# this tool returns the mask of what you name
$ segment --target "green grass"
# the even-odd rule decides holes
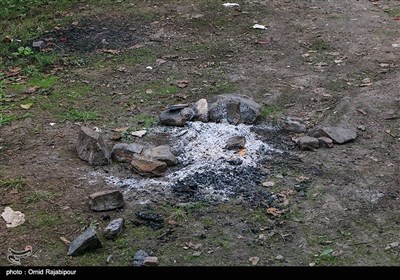
[[[36,225],[39,227],[48,227],[55,226],[61,224],[62,221],[60,217],[52,215],[42,211],[42,212],[37,213],[35,219],[36,217]]]
[[[0,128],[5,125],[9,124],[16,119],[18,118],[14,115],[6,115],[2,113],[0,113]]]
[[[62,121],[85,121],[83,122],[89,121],[100,120],[100,117],[98,113],[93,111],[84,110],[72,109],[71,109],[63,113],[62,114],[60,117],[61,117]]]
[[[275,106],[271,105],[263,105],[261,109],[261,116],[265,118],[268,118],[277,119],[283,115],[283,113],[281,109]]]
[[[34,190],[34,192],[30,194],[25,198],[25,202],[28,203],[34,203],[39,202],[45,200],[49,200],[54,197],[54,193],[48,191],[42,190]]]
[[[330,47],[329,43],[322,39],[318,39],[314,41],[313,41],[310,46],[309,48],[310,50],[321,51],[326,51],[331,49],[331,45]]]
[[[6,180],[1,180],[0,183],[0,189],[8,190],[11,189],[21,191],[22,189],[23,191],[26,186],[26,181],[25,181],[22,179],[10,179]]]
[[[400,17],[400,8],[395,8],[391,9],[388,11],[387,12],[390,16],[395,17]]]

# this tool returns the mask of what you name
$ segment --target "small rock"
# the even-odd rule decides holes
[[[143,152],[144,146],[134,143],[129,144],[123,143],[119,143],[115,145],[114,146],[111,153],[111,157],[115,160],[119,162],[131,162],[133,154],[139,154]]]
[[[71,243],[68,251],[67,256],[75,256],[84,254],[85,252],[93,250],[102,247],[102,245],[100,241],[97,236],[96,232],[94,228],[91,227],[86,230],[74,240]]]
[[[314,150],[319,148],[319,140],[313,137],[306,136],[303,136],[298,140],[298,144],[301,150]]]
[[[354,130],[350,129],[347,129],[339,127],[321,127],[323,128],[318,128],[313,130],[311,134],[312,137],[328,137],[330,138],[335,142],[333,143],[342,144],[355,140],[357,136],[357,134]]]
[[[242,164],[243,162],[243,160],[239,158],[232,158],[234,159],[230,159],[226,161],[231,165],[237,166]]]
[[[154,148],[146,149],[148,150],[143,151],[143,155],[148,156],[155,159],[159,161],[165,162],[168,166],[173,166],[178,164],[178,160],[177,159],[171,151],[171,147],[168,145],[162,145]]]
[[[193,118],[194,121],[208,122],[208,103],[206,99],[199,99],[194,105],[193,109],[195,113],[194,117]]]
[[[158,223],[162,223],[164,220],[161,215],[154,213],[142,211],[138,211],[137,213],[136,211],[136,216],[141,219],[148,221],[156,222]]]
[[[261,106],[249,97],[236,94],[224,94],[215,96],[210,104],[209,109],[209,118],[211,121],[218,122],[227,121],[232,124],[243,123],[249,124],[253,124],[256,120],[260,114]]]
[[[42,49],[42,48],[45,44],[45,42],[41,40],[37,41],[34,41],[32,44],[32,46],[33,48]]]
[[[399,242],[392,242],[394,243],[390,243],[389,246],[393,248],[395,248],[399,246],[400,244]]]
[[[243,136],[233,136],[235,137],[230,137],[227,141],[227,143],[225,147],[225,149],[232,150],[236,150],[240,149],[245,148],[246,140],[247,139]]]
[[[108,224],[104,230],[104,236],[108,239],[114,239],[119,235],[121,234],[123,229],[124,224],[124,220],[123,218],[120,218],[112,220],[109,224]]]
[[[167,164],[165,162],[159,161],[155,159],[148,156],[135,154],[132,157],[131,166],[134,171],[141,175],[146,175],[163,176],[167,168]]]
[[[284,257],[281,255],[279,255],[275,257],[275,259],[280,261],[284,260]]]
[[[146,266],[158,266],[158,259],[159,258],[155,257],[148,256],[144,258],[143,265]]]
[[[109,255],[106,260],[107,265],[108,264],[113,262],[114,256],[113,255]]]
[[[258,258],[260,257],[254,256],[252,257],[250,257],[249,260],[253,266],[256,266],[258,263],[260,259]]]
[[[168,105],[167,108],[169,111],[174,111],[178,110],[179,111],[185,108],[189,107],[189,104],[177,104],[173,105]]]
[[[318,138],[319,144],[321,147],[325,147],[332,148],[334,146],[333,141],[333,140],[327,137],[320,137]]]
[[[116,190],[105,190],[107,191],[102,191],[94,193],[89,196],[89,204],[91,209],[95,211],[106,211],[115,209],[123,207],[125,204],[122,193],[120,191]]]
[[[365,131],[366,129],[367,128],[363,125],[359,125],[357,128],[358,130]]]
[[[310,268],[311,267],[313,267],[317,264],[313,262],[311,263],[309,263]]]
[[[138,130],[140,131],[135,131],[131,132],[131,135],[134,136],[141,138],[148,132],[145,130]]]
[[[286,117],[281,124],[283,129],[284,130],[288,132],[300,133],[304,133],[306,131],[306,127],[303,120],[299,118],[295,117]]]
[[[267,182],[263,182],[262,185],[264,187],[274,187],[275,186],[275,182],[271,181],[265,181]]]
[[[148,253],[143,250],[140,250],[135,253],[133,262],[133,266],[142,266],[144,262],[145,258],[149,256]]]
[[[76,144],[76,148],[79,158],[87,162],[92,165],[106,165],[110,163],[110,154],[105,144],[103,139],[100,134],[94,131],[93,129],[83,126],[80,131],[78,135],[78,139]]]

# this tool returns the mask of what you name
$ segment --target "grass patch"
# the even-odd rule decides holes
[[[313,41],[310,46],[309,48],[310,50],[319,51],[327,51],[331,49],[331,45],[330,47],[329,43],[322,39],[318,39],[314,41]]]
[[[91,121],[100,120],[100,117],[98,113],[97,112],[85,110],[72,109],[65,112],[60,116],[62,119],[62,121],[68,121],[66,120],[73,121],[84,121],[82,122]]]
[[[41,212],[36,215],[36,223],[38,227],[48,227],[55,226],[61,224],[62,221],[60,217],[56,216],[54,216],[45,212]]]
[[[0,113],[0,128],[5,125],[9,124],[17,118],[15,115],[6,115],[2,113]]]
[[[22,179],[7,179],[9,180],[4,180],[0,181],[0,189],[7,190],[11,189],[14,190],[22,191],[26,186],[26,181],[25,181]]]
[[[42,190],[37,190],[39,191],[34,190],[34,192],[27,196],[25,200],[26,203],[34,203],[48,200],[54,197],[54,193],[48,191]]]
[[[393,8],[395,9],[391,9],[388,11],[387,12],[390,16],[395,17],[400,17],[400,8]]]
[[[215,243],[216,245],[221,247],[226,250],[230,250],[232,247],[232,241],[233,241],[232,237],[226,234],[222,234],[222,236],[220,236],[215,239]]]
[[[283,115],[283,113],[281,109],[275,106],[271,105],[263,105],[261,109],[261,116],[264,118],[278,119],[279,118]]]
[[[139,114],[137,115],[136,115],[130,119],[129,123],[131,123],[131,130],[147,129],[148,128],[155,124],[156,120],[157,119],[153,116],[145,114]]]

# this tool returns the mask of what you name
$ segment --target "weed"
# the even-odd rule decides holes
[[[48,191],[42,190],[34,190],[34,192],[29,195],[25,200],[26,203],[34,203],[45,200],[48,200],[54,197],[54,193]]]
[[[277,119],[282,116],[283,113],[281,109],[275,106],[269,105],[263,105],[261,109],[261,116],[265,118],[268,118]]]
[[[322,39],[318,39],[314,41],[313,41],[310,46],[310,50],[321,51],[326,51],[330,49],[331,48],[329,44],[329,43]]]
[[[33,54],[33,52],[31,48],[29,47],[22,47],[22,46],[18,48],[18,52],[12,53],[16,56],[28,56]]]
[[[20,191],[24,189],[26,185],[26,181],[25,181],[22,179],[8,179],[10,180],[6,180],[0,181],[0,189],[1,189],[10,190],[8,189],[16,190]]]
[[[69,120],[70,121],[85,121],[83,122],[90,121],[99,120],[100,118],[99,114],[96,112],[84,110],[72,109],[65,112],[61,115],[63,121]]]
[[[0,113],[0,128],[5,125],[9,124],[16,119],[16,116],[14,115],[9,115],[7,116],[2,113]]]
[[[391,9],[388,11],[387,12],[390,16],[395,17],[400,17],[400,8],[393,8],[395,9]]]
[[[37,216],[37,226],[40,227],[47,227],[59,225],[61,223],[61,219],[60,217],[51,215],[45,212],[40,212]]]
[[[130,122],[131,124],[131,130],[147,129],[148,128],[155,124],[156,120],[157,119],[153,116],[148,115],[144,114],[138,114],[131,118]]]
[[[232,237],[228,236],[230,235],[222,234],[222,236],[218,236],[220,237],[216,238],[215,243],[219,246],[220,246],[226,250],[228,250],[232,248]]]

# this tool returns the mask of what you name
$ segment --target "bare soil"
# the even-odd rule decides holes
[[[400,1],[239,1],[241,8],[224,8],[221,1],[140,1],[132,5],[126,1],[110,4],[77,4],[68,14],[77,22],[45,33],[38,38],[46,40],[52,52],[79,59],[65,66],[56,74],[59,79],[47,96],[37,97],[30,118],[18,120],[0,128],[0,177],[2,181],[21,178],[26,182],[25,188],[1,190],[0,204],[25,213],[26,222],[17,228],[6,228],[4,220],[0,221],[0,265],[9,265],[6,257],[8,247],[20,250],[27,245],[34,246],[35,256],[21,260],[24,265],[105,265],[108,254],[114,254],[114,262],[108,265],[127,266],[132,264],[134,252],[142,249],[158,257],[162,266],[227,265],[251,266],[250,257],[259,256],[259,266],[363,266],[398,266],[400,247],[387,245],[399,241],[400,131],[399,60],[400,20],[395,20]],[[116,143],[113,129],[126,126],[139,127],[145,122],[137,116],[155,117],[168,104],[192,102],[228,91],[250,96],[267,109],[260,123],[279,123],[280,116],[296,116],[304,119],[309,130],[318,124],[357,129],[362,124],[366,131],[358,130],[357,141],[315,151],[299,151],[292,141],[300,135],[258,132],[262,140],[269,141],[286,152],[262,163],[266,181],[274,181],[276,185],[267,191],[280,195],[281,203],[275,206],[285,212],[276,216],[269,214],[264,206],[253,206],[235,199],[228,202],[182,201],[179,196],[163,197],[153,187],[146,195],[151,202],[140,206],[138,196],[126,194],[127,205],[120,211],[101,213],[89,211],[87,196],[94,192],[115,187],[100,180],[91,183],[89,173],[96,171],[123,176],[136,176],[123,165],[114,163],[104,167],[93,167],[76,157],[75,144],[81,123],[57,118],[61,113],[72,108],[98,111],[102,119],[84,123],[100,128],[109,147]],[[123,217],[126,221],[125,232],[115,241],[103,240],[103,248],[79,257],[66,257],[67,247],[59,237],[72,240],[90,223],[101,229],[108,225],[107,215],[111,218]],[[164,226],[158,229],[133,223],[135,212],[147,210],[160,214],[166,219]],[[175,86],[178,80],[188,80],[186,89]],[[266,30],[251,29],[255,23],[266,25]],[[169,138],[153,139],[148,142],[168,143]],[[86,92],[74,94],[83,87]],[[123,137],[120,141],[133,141]]]

